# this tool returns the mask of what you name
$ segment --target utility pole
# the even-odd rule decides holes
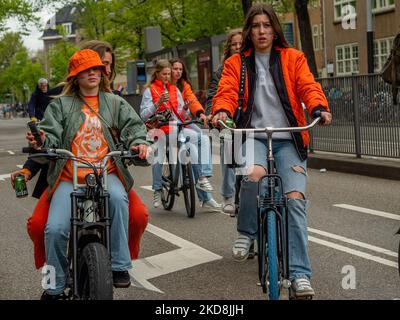
[[[366,4],[367,22],[367,52],[368,70],[368,74],[370,74],[374,73],[374,68],[373,47],[373,32],[372,11],[372,0],[366,0]]]

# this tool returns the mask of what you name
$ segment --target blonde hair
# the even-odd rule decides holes
[[[242,30],[241,28],[237,28],[230,31],[227,37],[224,48],[223,62],[231,56],[231,46],[233,37],[237,35],[241,35],[242,37]]]
[[[164,68],[170,68],[172,71],[172,67],[170,63],[167,59],[161,59],[157,61],[151,76],[150,82],[146,84],[146,87],[150,87],[152,83],[156,80],[157,76],[157,73],[161,72]]]

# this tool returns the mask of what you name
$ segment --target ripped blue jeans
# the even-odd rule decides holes
[[[307,201],[302,199],[289,199],[288,203],[289,257],[289,266],[290,280],[302,277],[311,278],[311,267],[308,252],[307,218],[306,211]],[[307,162],[300,159],[293,140],[273,140],[273,153],[278,174],[281,176],[285,194],[296,191],[302,193],[305,199],[307,176]],[[257,201],[258,183],[251,181],[245,177],[242,181],[240,193],[240,201],[244,206],[240,205],[237,224],[237,229],[239,233],[246,235],[253,239],[257,238]],[[246,167],[257,165],[267,168],[267,139],[253,139],[254,145],[248,140],[244,146],[245,147]]]

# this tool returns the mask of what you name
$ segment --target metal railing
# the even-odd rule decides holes
[[[310,149],[323,151],[354,154],[358,157],[365,155],[381,157],[400,158],[400,105],[393,105],[391,87],[382,81],[379,75],[362,75],[356,76],[319,79],[330,106],[333,118],[332,126],[315,128],[312,133]]]

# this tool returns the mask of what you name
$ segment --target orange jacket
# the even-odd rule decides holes
[[[192,101],[189,105],[189,109],[192,115],[196,116],[197,117],[201,112],[205,114],[205,111],[203,107],[200,103],[197,98],[193,92],[189,83],[184,80],[183,79],[183,83],[182,96],[185,103],[189,101]]]
[[[301,103],[301,100],[306,106],[307,110],[310,115],[316,110],[326,111],[330,112],[327,100],[323,92],[320,84],[315,81],[313,76],[309,69],[306,58],[302,52],[292,48],[286,48],[274,47],[271,52],[270,61],[270,70],[276,89],[289,122],[290,126],[305,126],[307,122]],[[235,54],[225,61],[222,75],[219,84],[217,92],[213,99],[212,110],[213,114],[223,111],[227,112],[233,118],[238,105],[238,100],[241,66],[241,54]],[[243,53],[246,63],[246,70],[245,91],[242,111],[236,127],[243,128],[250,127],[251,117],[254,105],[254,94],[256,86],[255,57],[253,49],[250,49]],[[293,135],[300,157],[304,160],[307,156],[307,147],[309,143],[309,134],[306,130],[300,133],[294,133]]]

